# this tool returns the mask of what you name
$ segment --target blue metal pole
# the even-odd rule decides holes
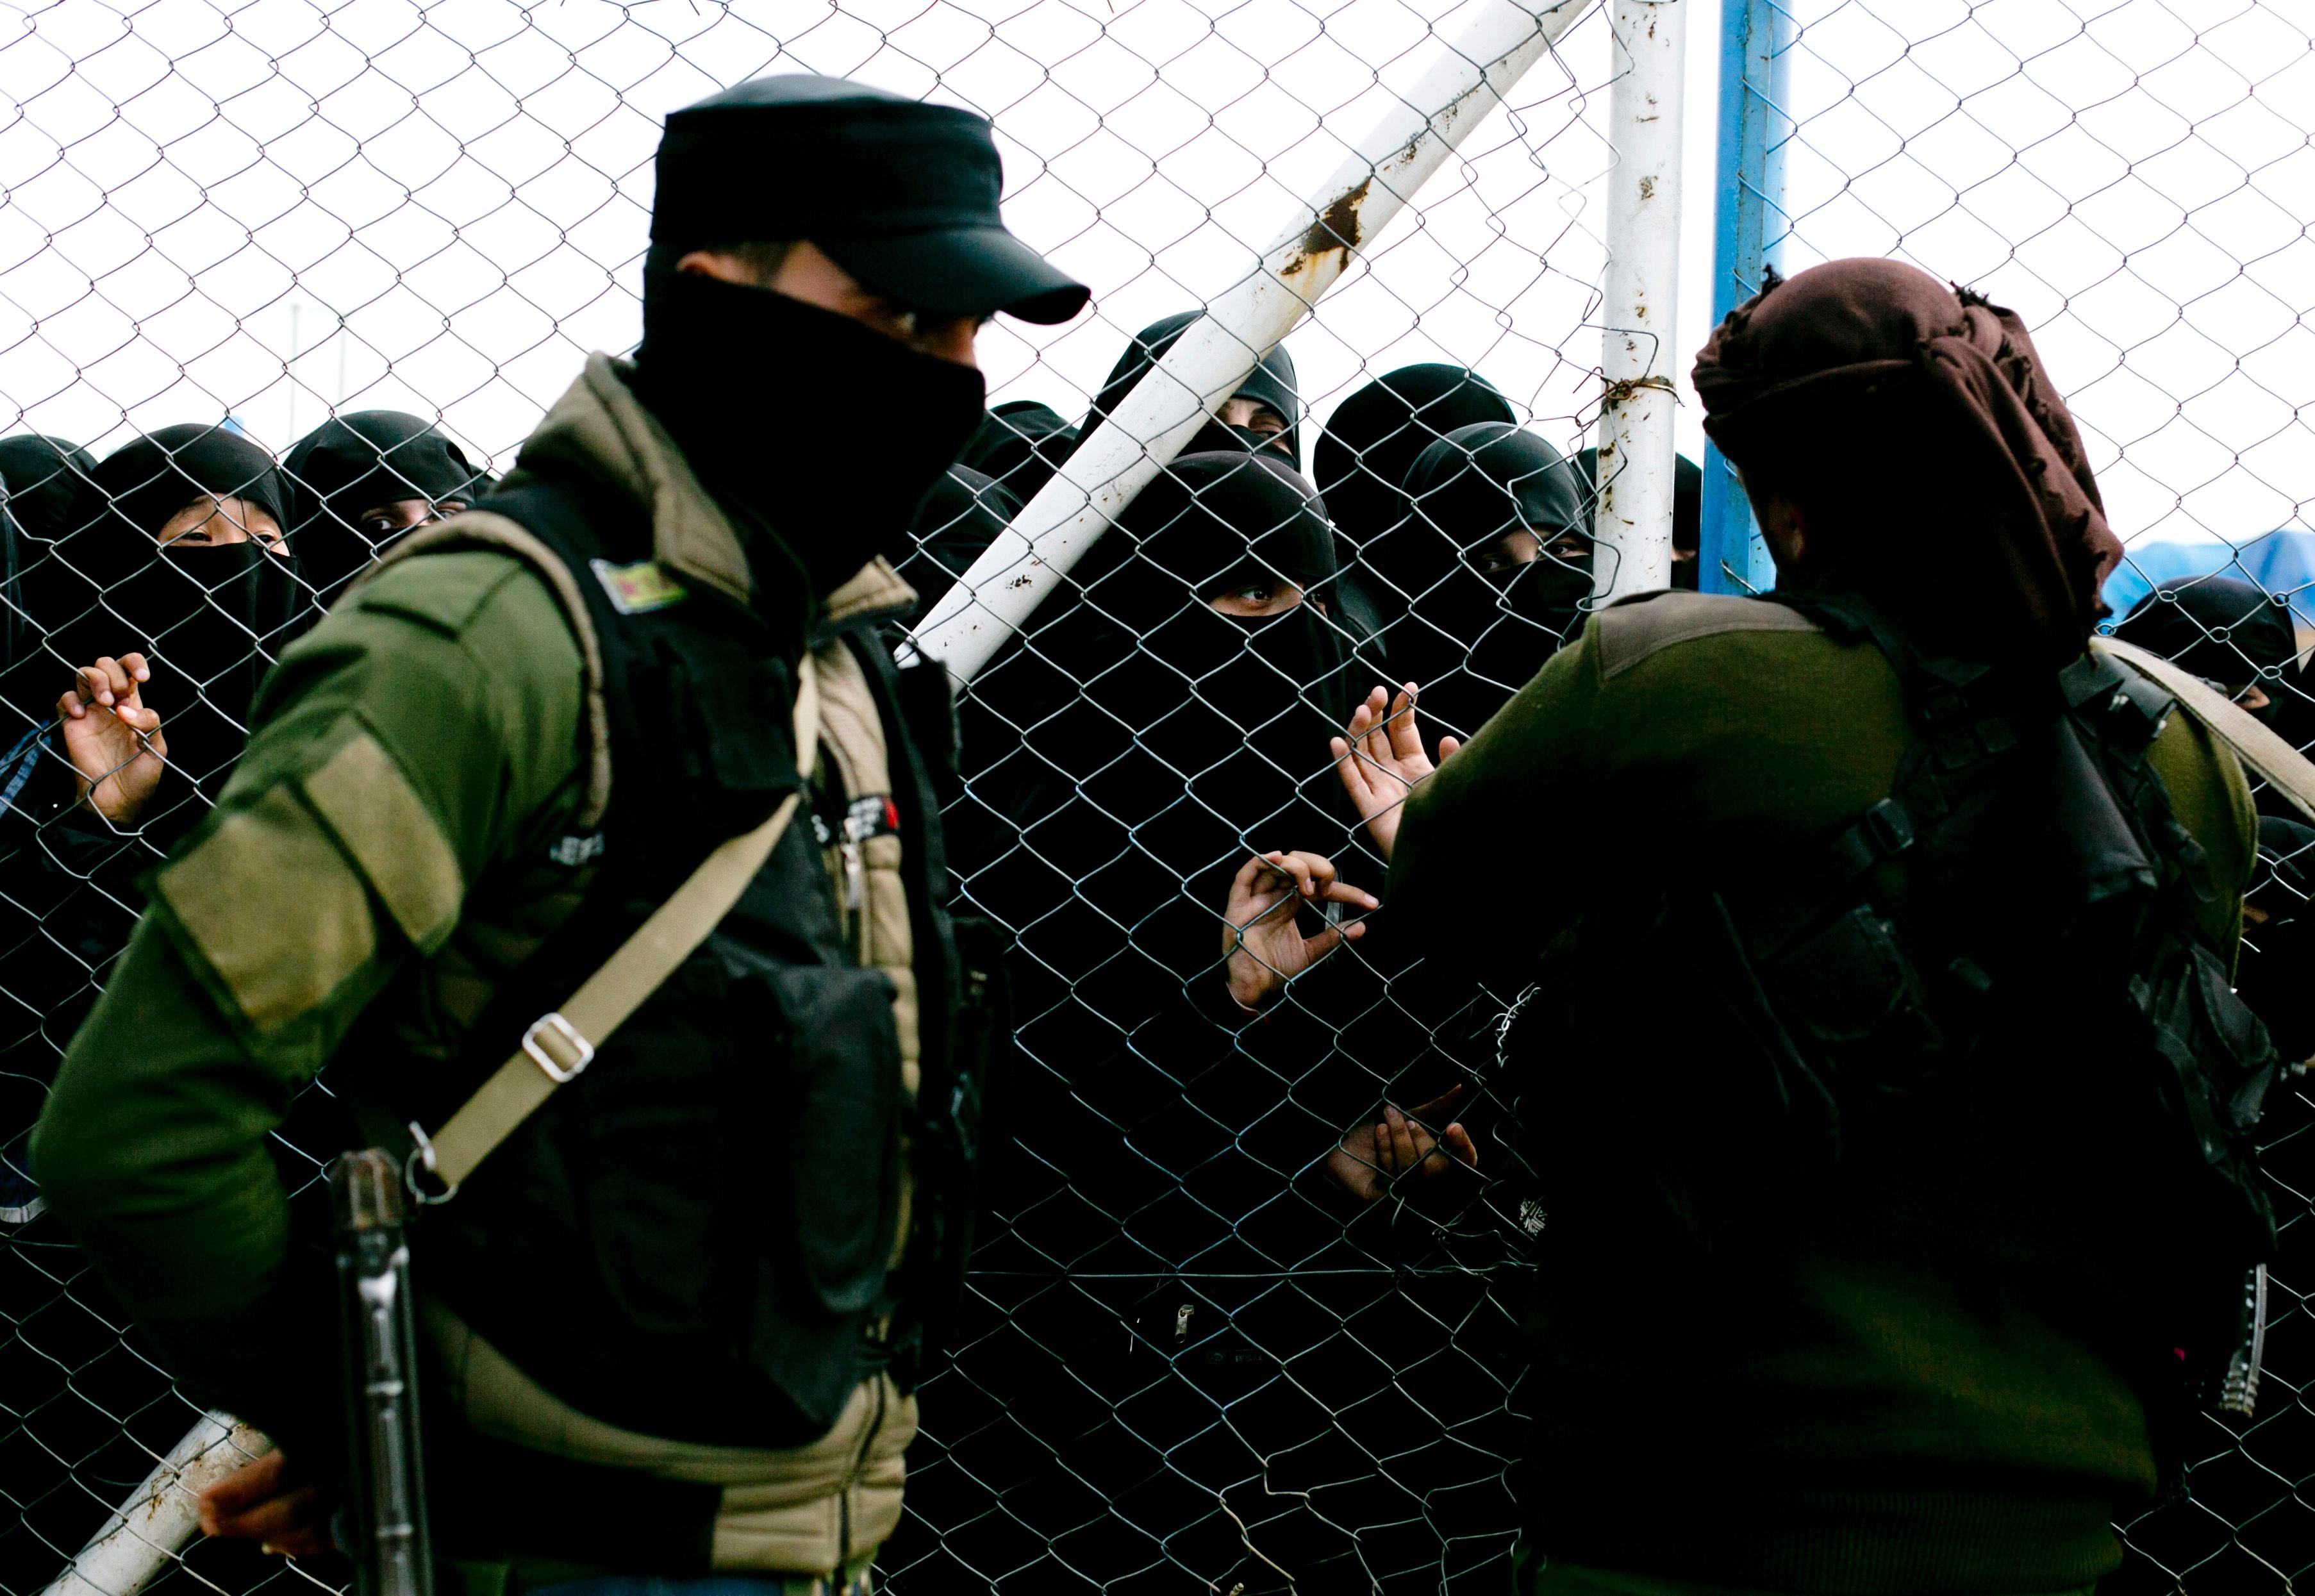
[[[1793,31],[1791,14],[1776,0],[1724,0],[1716,191],[1716,235],[1712,302],[1715,324],[1760,288],[1764,267],[1780,264],[1789,225],[1784,208],[1784,152],[1792,128],[1787,117],[1787,66]],[[1765,590],[1773,585],[1774,570],[1756,529],[1740,481],[1716,448],[1707,445],[1699,538],[1699,586],[1703,591],[1738,594]]]

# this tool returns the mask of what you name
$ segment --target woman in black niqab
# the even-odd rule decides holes
[[[1703,480],[1701,466],[1682,455],[1674,457],[1673,488],[1672,590],[1699,591],[1700,574],[1700,529]],[[1597,448],[1589,447],[1570,457],[1569,464],[1583,500],[1585,529],[1592,529],[1596,518],[1598,493],[1596,480]]]
[[[44,616],[57,616],[49,635],[71,669],[131,652],[146,654],[153,672],[143,700],[160,715],[172,774],[142,819],[144,835],[160,847],[196,823],[217,796],[244,747],[259,681],[296,633],[306,603],[279,529],[288,521],[281,481],[270,454],[246,437],[220,426],[186,424],[138,438],[106,457],[91,474],[98,511],[25,578]]]
[[[2299,650],[2288,606],[2252,582],[2223,576],[2210,576],[2189,581],[2168,583],[2150,593],[2113,629],[2119,639],[2143,647],[2236,696],[2251,713],[2269,719],[2296,673],[2293,669]]]
[[[36,543],[50,544],[78,528],[88,516],[90,480],[97,463],[90,451],[62,439],[31,433],[0,439],[0,478],[7,483],[7,507],[23,535]]]
[[[1072,451],[1078,434],[1054,410],[1039,401],[1021,400],[1001,403],[989,410],[956,459],[955,466],[983,474],[1024,504],[1034,496]]]
[[[376,559],[386,545],[412,528],[471,504],[489,488],[489,480],[439,428],[408,413],[373,409],[334,417],[294,444],[282,464],[291,517],[285,522],[300,573],[319,608],[325,609],[350,581]]]
[[[962,466],[951,466],[917,508],[910,530],[913,549],[899,567],[900,575],[916,590],[918,598],[903,623],[907,628],[918,624],[1021,511],[1020,501],[990,476]]]
[[[91,514],[91,475],[97,463],[87,450],[63,439],[28,433],[0,439],[0,483],[4,483],[8,537],[0,572],[0,670],[7,671],[4,699],[20,713],[11,719],[4,740],[12,741],[31,723],[46,719],[54,697],[51,672],[33,664],[31,676],[20,675],[18,666],[37,658],[44,661],[42,622],[32,615],[22,577],[57,541],[80,528]]]
[[[1395,528],[1404,513],[1403,484],[1415,460],[1425,449],[1456,430],[1484,422],[1513,423],[1517,420],[1510,402],[1476,370],[1449,364],[1425,363],[1396,368],[1353,393],[1336,407],[1317,439],[1313,477],[1348,545],[1344,563],[1369,540]]]
[[[1271,1282],[1340,1241],[1340,1223],[1285,1187],[1340,1130],[1296,1095],[1329,1054],[1328,1001],[1302,985],[1259,1026],[1229,998],[1222,971],[1222,909],[1230,879],[1250,855],[1281,848],[1329,852],[1355,876],[1346,841],[1354,829],[1326,745],[1349,708],[1346,639],[1326,612],[1335,572],[1331,525],[1308,483],[1269,456],[1216,451],[1181,457],[1141,493],[1009,649],[977,678],[962,706],[968,796],[952,809],[952,859],[964,904],[1009,931],[1020,1057],[1008,1125],[1017,1147],[996,1168],[998,1227],[978,1257],[976,1356],[1015,1375],[1013,1422],[1051,1446],[1099,1457],[1114,1509],[1097,1524],[1055,1525],[1055,1550],[1092,1585],[1118,1586],[1171,1556],[1202,1588],[1275,1590],[1276,1571],[1246,1554],[1230,1512],[1308,1589],[1351,1588],[1356,1550],[1299,1491],[1359,1470],[1303,1476],[1337,1437],[1330,1408],[1281,1376],[1279,1358],[1337,1333],[1340,1308],[1279,1295]],[[1355,976],[1340,952],[1307,978],[1322,985]],[[1035,1476],[1025,1497],[1062,1501],[1064,1480]],[[1266,1387],[1258,1412],[1223,1405]]]
[[[1456,430],[1419,454],[1402,484],[1408,510],[1397,527],[1370,542],[1362,556],[1390,617],[1385,645],[1398,673],[1418,684],[1424,718],[1434,730],[1468,739],[1579,629],[1593,582],[1591,537],[1581,488],[1566,459],[1541,437],[1503,422],[1485,422]]]
[[[1181,456],[1243,449],[1273,455],[1299,472],[1302,457],[1300,436],[1302,409],[1293,362],[1282,344],[1268,350],[1231,398],[1270,409],[1284,425],[1280,431],[1211,420],[1184,446]],[[1114,365],[1071,444],[1071,453],[1094,433],[1187,330],[1206,313],[1201,310],[1175,314],[1143,328]]]
[[[1477,371],[1450,364],[1427,363],[1399,368],[1356,390],[1337,405],[1317,439],[1312,475],[1337,526],[1337,557],[1345,619],[1355,628],[1377,635],[1390,619],[1391,607],[1361,554],[1367,543],[1396,528],[1407,511],[1402,483],[1424,449],[1459,428],[1489,421],[1510,423],[1516,420],[1511,403]],[[1386,675],[1396,679],[1409,674],[1392,658]]]
[[[983,796],[1007,786],[1007,814],[1027,832],[1065,820],[1073,842],[1065,851],[1094,873],[1125,853],[1159,870],[1143,878],[1121,923],[1140,926],[1161,903],[1177,900],[1185,919],[1203,922],[1165,958],[1182,980],[1213,963],[1213,909],[1245,853],[1343,829],[1324,784],[1326,739],[1349,713],[1346,641],[1326,612],[1335,567],[1324,506],[1299,474],[1268,457],[1213,451],[1180,457],[1135,500],[1114,529],[1083,559],[1068,587],[973,686],[973,714],[994,721],[984,752],[1012,749],[974,785]]]

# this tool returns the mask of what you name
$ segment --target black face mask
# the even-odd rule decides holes
[[[669,273],[647,281],[644,341],[637,352],[633,390],[664,424],[706,488],[743,523],[760,522],[776,534],[822,597],[842,585],[874,555],[905,558],[913,511],[976,428],[981,417],[986,382],[977,369],[918,352],[850,318],[768,290],[731,284],[696,273]]]

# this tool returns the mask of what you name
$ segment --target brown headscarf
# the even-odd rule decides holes
[[[1806,484],[1827,475],[1878,489],[1827,532],[1829,570],[1934,572],[1945,642],[1980,656],[2027,653],[2062,665],[2080,656],[2094,624],[2108,613],[2098,590],[2124,552],[2105,518],[2100,496],[2071,416],[2015,313],[1896,261],[1860,258],[1828,262],[1769,286],[1727,317],[1700,352],[1693,374],[1709,435],[1731,461],[1782,483]],[[1939,503],[1935,547],[1873,550],[1839,546],[1871,536],[1880,503],[1897,505],[1927,492]],[[1830,458],[1849,450],[1870,450],[1874,470],[1860,474],[1861,461]],[[1928,428],[1885,425],[1898,415],[1926,420]],[[1892,510],[1889,536],[1902,537],[1903,511]]]

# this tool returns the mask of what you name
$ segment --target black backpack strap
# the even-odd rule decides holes
[[[1800,866],[1786,890],[1745,906],[1743,943],[1751,957],[1769,960],[1835,909],[1854,900],[1859,883],[1871,871],[1911,849],[1917,839],[1953,811],[1952,783],[1986,760],[2007,753],[2020,743],[2018,716],[2026,708],[1987,665],[1926,656],[1873,606],[1852,595],[1777,595],[1774,599],[1808,616],[1835,640],[1872,643],[1894,670],[1922,744],[1901,764],[1892,795],[1872,805],[1814,857]]]

